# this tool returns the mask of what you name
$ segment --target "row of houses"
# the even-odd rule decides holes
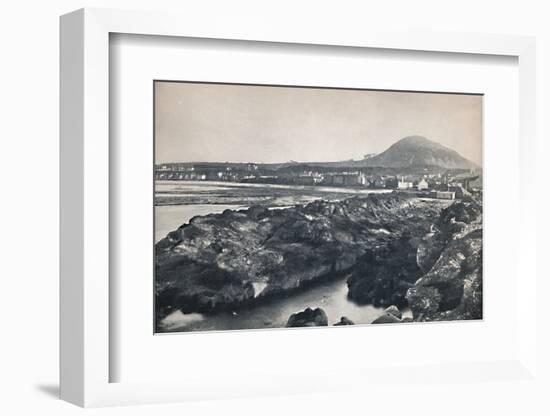
[[[215,171],[209,172],[203,173],[205,172],[183,171],[155,171],[155,179],[160,180],[173,180],[196,181],[223,181],[238,182],[241,180],[242,176],[238,174],[230,172],[219,172]]]
[[[426,178],[421,178],[418,182],[406,181],[402,178],[398,183],[397,189],[402,190],[416,190],[425,193],[432,198],[453,200],[457,198],[462,198],[471,195],[471,191],[464,186],[462,181],[438,182],[430,180]]]
[[[325,185],[334,186],[360,186],[381,189],[385,188],[389,189],[393,189],[397,188],[398,182],[397,178],[393,176],[368,175],[361,172],[352,172],[350,173],[332,173],[324,174],[322,183]]]
[[[313,186],[319,185],[328,186],[363,187],[378,189],[396,189],[404,191],[417,191],[438,199],[449,199],[460,198],[470,194],[470,186],[477,177],[467,176],[462,177],[445,174],[440,174],[417,176],[413,175],[403,176],[368,174],[362,171],[336,172],[327,172],[312,170],[277,171],[259,170],[256,164],[240,164],[236,166],[229,166],[225,164],[206,163],[202,164],[159,165],[155,171],[155,178],[161,180],[225,181],[234,182],[262,183],[279,184],[291,184]]]

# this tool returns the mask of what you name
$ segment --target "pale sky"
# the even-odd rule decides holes
[[[361,158],[368,153],[380,153],[401,138],[412,135],[420,135],[455,150],[481,167],[482,151],[482,97],[478,95],[467,95],[282,87],[164,82],[155,82],[155,138],[156,163],[173,162],[223,161],[238,162],[336,161]]]

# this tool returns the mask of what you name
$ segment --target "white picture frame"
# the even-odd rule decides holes
[[[97,9],[82,9],[61,17],[61,263],[60,358],[61,398],[83,407],[180,401],[201,398],[249,396],[267,394],[320,392],[349,388],[342,381],[342,374],[337,370],[323,378],[312,380],[311,374],[272,374],[261,380],[244,380],[222,373],[216,380],[196,379],[139,383],[110,382],[109,366],[114,357],[109,347],[110,270],[109,235],[110,220],[109,95],[109,36],[114,33],[283,43],[342,47],[375,48],[462,54],[504,55],[518,58],[519,69],[519,119],[520,209],[521,215],[516,249],[522,274],[521,286],[517,294],[519,329],[517,354],[508,360],[468,363],[442,363],[438,366],[418,364],[414,369],[382,368],[354,372],[354,380],[364,385],[400,377],[404,371],[414,371],[417,382],[432,383],[451,378],[474,383],[501,378],[509,380],[536,380],[537,323],[528,316],[536,303],[536,254],[532,248],[536,239],[536,218],[528,208],[534,197],[532,178],[535,173],[535,124],[535,40],[529,37],[481,34],[380,31],[358,28],[335,32],[313,25],[306,33],[298,26],[281,26],[273,22],[242,18],[241,22],[217,20],[207,23],[190,15]]]

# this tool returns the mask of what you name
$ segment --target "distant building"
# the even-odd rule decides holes
[[[344,184],[347,185],[365,185],[366,183],[366,178],[364,174],[350,174],[344,175]]]
[[[427,181],[423,178],[418,182],[417,189],[420,190],[425,190],[429,188],[429,185]]]
[[[465,189],[462,185],[463,184],[457,184],[455,185],[450,185],[448,190],[454,192],[455,192],[455,196],[458,198],[462,198],[470,195],[470,192]]]
[[[314,185],[315,183],[315,177],[307,175],[302,175],[295,178],[295,182],[298,184],[303,185]]]
[[[403,180],[405,179],[403,178],[402,177],[400,181],[398,181],[397,188],[402,190],[407,189],[413,188],[414,185],[413,182]]]
[[[328,185],[339,186],[365,186],[367,183],[367,179],[365,174],[361,173],[336,173],[332,174],[327,174],[323,176],[319,176],[319,180],[314,181],[317,183],[322,180],[324,184]]]
[[[379,188],[385,188],[386,186],[386,181],[384,181],[381,177],[377,177],[370,180],[369,185],[370,187],[378,189]]]
[[[453,200],[454,200],[456,195],[455,192],[451,191],[433,191],[430,193],[430,197],[438,199]]]
[[[332,181],[331,181],[333,185],[344,185],[345,175],[332,175],[331,178]]]
[[[383,179],[385,184],[385,186],[383,187],[393,189],[397,188],[398,184],[398,181],[396,177],[389,177],[385,179]]]
[[[357,185],[358,183],[358,177],[354,175],[344,175],[344,184],[347,185]]]

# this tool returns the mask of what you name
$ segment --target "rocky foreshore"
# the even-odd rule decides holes
[[[358,293],[363,294],[367,293],[366,301],[385,305],[394,301],[372,324],[482,319],[482,205],[472,199],[464,201],[458,201],[443,210],[431,230],[416,245],[414,262],[412,261],[407,243],[407,239],[403,238],[386,246],[382,260],[371,252],[367,257],[368,261],[359,263],[350,279],[353,285],[357,280],[364,283],[368,289]],[[413,314],[413,318],[404,318],[396,304],[400,306],[408,306]],[[403,290],[413,275],[419,275],[418,279],[403,294]],[[396,276],[407,279],[400,281]]]
[[[328,318],[324,310],[320,308],[312,309],[307,307],[304,311],[293,314],[289,317],[286,327],[300,327],[323,326],[328,326]]]
[[[467,202],[456,202],[442,212],[431,233],[427,234],[419,245],[417,253],[417,263],[424,273],[420,279],[407,291],[406,299],[416,321],[430,321],[482,319],[482,206],[473,200]]]
[[[196,217],[157,243],[155,257],[157,322],[172,311],[211,313],[220,310],[238,308],[266,297],[282,295],[329,277],[354,271],[349,281],[350,297],[359,302],[370,302],[382,305],[404,304],[405,294],[413,289],[420,267],[416,261],[416,253],[422,243],[422,239],[439,217],[442,202],[425,200],[398,193],[355,197],[340,201],[316,201],[303,206],[274,210],[256,206],[240,211],[227,210],[222,213]],[[389,281],[381,269],[398,258],[399,264],[391,266],[400,272]]]
[[[421,270],[417,264],[416,257],[417,250],[421,240],[421,236],[429,230],[424,222],[419,222],[412,230],[406,230],[397,238],[384,245],[380,245],[369,251],[359,258],[351,275],[348,279],[348,297],[360,304],[373,304],[374,306],[385,307],[392,305],[403,307],[407,305],[405,297],[408,289],[412,287],[421,274]]]

